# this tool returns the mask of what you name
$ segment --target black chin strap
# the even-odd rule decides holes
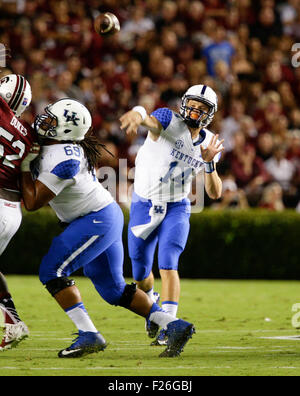
[[[187,125],[188,126],[192,128],[200,128],[201,126],[200,127],[201,120],[194,120],[188,117],[187,118],[186,116],[185,121]]]

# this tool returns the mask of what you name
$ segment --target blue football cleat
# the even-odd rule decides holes
[[[166,335],[168,339],[167,343],[167,347],[158,357],[175,357],[180,355],[185,345],[195,332],[195,328],[194,325],[181,319],[179,319],[169,323],[166,330]]]
[[[102,335],[98,331],[97,333],[91,332],[86,332],[79,330],[78,336],[74,341],[73,339],[73,344],[69,347],[60,351],[57,355],[61,358],[72,358],[84,356],[84,355],[104,350],[107,347],[106,342]]]

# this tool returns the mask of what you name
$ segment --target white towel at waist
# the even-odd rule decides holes
[[[156,201],[152,201],[152,205],[149,211],[149,215],[151,219],[149,223],[139,225],[131,227],[131,229],[134,235],[143,239],[146,240],[149,235],[159,226],[165,217],[166,215],[167,207],[167,203],[158,202]]]

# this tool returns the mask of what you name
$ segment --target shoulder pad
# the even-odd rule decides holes
[[[151,113],[151,116],[154,116],[161,124],[164,129],[166,129],[169,125],[171,121],[173,113],[172,110],[171,110],[167,108],[159,108]]]
[[[52,169],[51,173],[57,176],[62,179],[71,179],[76,176],[80,169],[80,161],[72,159],[61,162]]]

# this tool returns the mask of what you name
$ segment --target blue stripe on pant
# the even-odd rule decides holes
[[[113,202],[102,210],[88,214],[75,220],[67,227],[63,233],[53,239],[51,246],[48,252],[42,260],[39,274],[41,282],[44,284],[51,280],[61,276],[68,276],[80,268],[83,268],[84,274],[91,279],[98,293],[110,304],[117,305],[126,285],[123,275],[123,267],[124,253],[122,239],[123,224],[124,224],[123,214],[117,203]]]
[[[137,200],[137,194],[132,202],[130,212],[130,219],[128,227],[128,242],[129,254],[131,259],[132,265],[133,276],[136,281],[140,281],[148,277],[151,271],[153,265],[155,250],[158,243],[158,265],[159,269],[174,270],[178,269],[179,258],[186,245],[190,227],[189,219],[190,217],[190,202],[186,199],[180,202],[168,203],[167,208],[167,214],[162,222],[149,236],[146,240],[137,237],[131,232],[131,227],[149,222],[150,220],[149,213],[152,203],[148,200]]]

